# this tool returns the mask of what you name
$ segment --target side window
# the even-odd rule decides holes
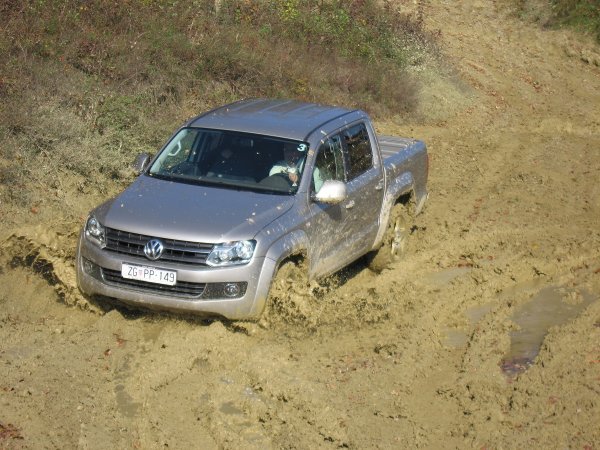
[[[342,138],[339,134],[326,139],[319,147],[313,171],[313,181],[314,191],[318,193],[325,180],[333,180],[344,181],[344,168],[343,161]]]
[[[373,156],[368,132],[364,123],[360,123],[349,128],[343,132],[344,139],[348,155],[349,166],[348,173],[348,179],[352,180],[373,167]]]

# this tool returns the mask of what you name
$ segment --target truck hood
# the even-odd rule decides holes
[[[97,208],[94,213],[100,222],[107,227],[150,236],[189,241],[215,243],[253,238],[260,230],[290,209],[295,198],[291,196],[265,194],[217,187],[193,185],[158,179],[142,175],[121,194]]]

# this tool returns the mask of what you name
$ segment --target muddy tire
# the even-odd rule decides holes
[[[380,248],[372,252],[369,261],[369,268],[376,272],[380,272],[387,267],[393,262],[399,260],[405,254],[412,221],[406,206],[400,203],[396,203],[392,208],[388,222],[387,228],[383,237],[382,243]]]
[[[265,308],[259,322],[261,326],[268,327],[276,323],[295,324],[306,323],[311,316],[310,312],[311,308],[311,298],[306,266],[302,263],[298,264],[292,261],[287,261],[280,266],[272,281]]]

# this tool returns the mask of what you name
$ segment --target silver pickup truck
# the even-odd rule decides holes
[[[291,262],[305,268],[307,279],[316,279],[333,273],[368,253],[376,260],[386,261],[401,252],[407,235],[406,213],[418,214],[427,197],[428,158],[425,143],[416,140],[376,135],[369,118],[364,111],[285,100],[254,99],[241,101],[212,110],[189,121],[176,132],[154,158],[144,153],[135,161],[140,176],[121,194],[97,207],[90,213],[80,236],[76,261],[79,289],[86,294],[112,297],[131,305],[220,316],[232,319],[258,318],[267,304],[274,279],[283,265]]]

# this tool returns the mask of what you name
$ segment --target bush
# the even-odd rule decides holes
[[[600,44],[600,0],[538,0],[534,2],[527,0],[513,0],[519,13],[526,17],[530,17],[539,22],[544,26],[553,28],[567,26],[575,29],[581,32],[592,35]]]
[[[572,26],[585,32],[594,35],[600,44],[600,0],[553,0],[552,5],[553,13],[550,25],[565,25]]]

